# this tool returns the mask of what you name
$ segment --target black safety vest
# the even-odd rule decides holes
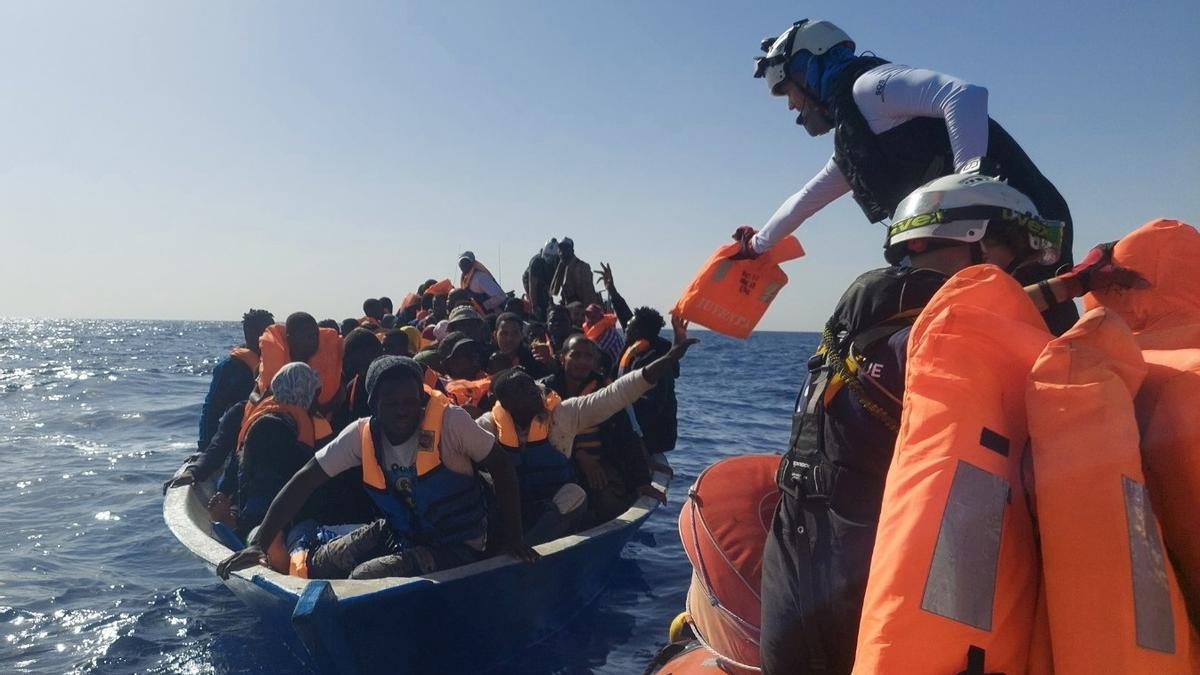
[[[821,345],[809,361],[807,381],[798,398],[789,448],[780,470],[779,480],[781,488],[797,497],[832,499],[843,504],[846,517],[868,521],[876,519],[900,417],[900,406],[877,391],[860,371],[873,351],[899,331],[911,325],[923,307],[948,278],[931,270],[892,266],[863,273],[845,292],[823,331]]]
[[[860,56],[835,79],[829,107],[835,125],[834,146],[834,161],[851,187],[854,198],[870,222],[879,222],[892,217],[898,204],[915,189],[936,178],[954,173],[953,153],[944,119],[923,117],[914,118],[880,134],[873,133],[853,98],[853,84],[863,73],[889,62],[873,56]],[[1072,231],[1070,214],[1066,202],[1051,182],[1042,175],[1034,163],[1014,139],[996,121],[989,118],[988,157],[998,165],[1000,174],[1012,186],[1030,198],[1044,218],[1065,221],[1065,226],[1062,264],[1071,262]]]

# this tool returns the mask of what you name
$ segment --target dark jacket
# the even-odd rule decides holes
[[[231,405],[248,397],[254,388],[255,374],[244,362],[231,356],[227,356],[214,367],[209,390],[204,401],[199,424],[198,448],[203,451],[209,444],[217,428],[221,417]]]
[[[649,484],[651,479],[648,460],[642,441],[634,429],[627,411],[621,410],[599,425],[599,433],[601,444],[599,458],[618,469],[626,488],[631,491],[642,485]],[[563,399],[572,398],[566,391],[566,379],[564,374],[558,373],[539,380],[545,387],[556,392]],[[592,377],[596,382],[597,389],[609,383],[609,380],[598,373],[594,373]]]

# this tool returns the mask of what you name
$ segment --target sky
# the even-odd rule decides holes
[[[834,20],[864,49],[896,62],[947,72],[988,88],[991,110],[1065,196],[1075,217],[1076,256],[1157,216],[1200,221],[1200,59],[1193,44],[1200,31],[1200,3],[868,1],[819,7],[806,3],[665,1],[440,2],[4,2],[0,8],[0,312],[7,317],[238,319],[248,307],[266,307],[279,318],[302,309],[321,319],[359,316],[363,298],[388,295],[397,300],[425,279],[457,275],[456,254],[469,248],[512,290],[531,256],[551,237],[572,236],[581,260],[611,263],[618,288],[629,302],[669,309],[704,260],[742,223],[758,227],[823,165],[832,150],[832,137],[810,138],[751,71],[760,40],[803,18]],[[797,230],[809,255],[785,265],[790,281],[761,323],[761,329],[816,330],[854,276],[882,264],[883,226],[869,224],[849,197],[843,197]]]

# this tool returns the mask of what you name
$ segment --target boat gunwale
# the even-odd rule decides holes
[[[502,553],[470,564],[416,577],[391,577],[367,580],[327,580],[339,602],[353,605],[403,593],[414,592],[431,584],[449,583],[487,573],[512,565],[526,564]],[[189,551],[213,568],[233,552],[213,536],[202,497],[202,486],[194,484],[168,490],[163,503],[163,515],[169,530]],[[614,532],[639,525],[661,505],[656,498],[640,495],[629,508],[614,518],[583,531],[533,547],[544,558]],[[261,564],[233,572],[230,576],[254,585],[282,600],[297,601],[311,579],[281,574]],[[674,472],[662,452],[650,457],[653,465],[652,485],[666,495]]]

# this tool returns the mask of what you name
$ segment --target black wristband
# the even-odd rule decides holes
[[[1037,286],[1044,298],[1048,307],[1052,307],[1060,302],[1055,296],[1054,292],[1050,287],[1049,280],[1041,280],[1037,282]]]

